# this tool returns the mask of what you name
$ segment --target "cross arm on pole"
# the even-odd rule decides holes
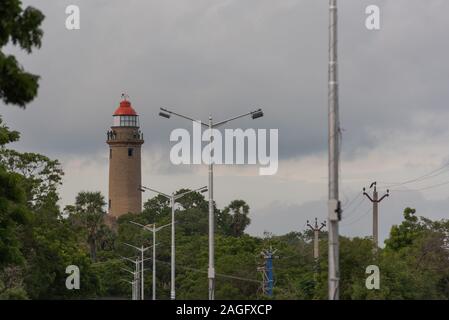
[[[176,200],[183,197],[184,196],[190,193],[206,190],[204,191],[207,191],[207,186],[203,186],[203,187],[192,190],[190,190],[180,194],[174,195],[174,199]]]
[[[385,194],[377,201],[378,203],[382,201],[384,198],[389,197],[389,191],[388,189],[386,194]]]
[[[168,114],[169,115],[175,115],[182,118],[195,122],[201,123],[202,125],[207,127],[208,125],[199,120],[191,118],[191,117],[174,112],[165,108],[162,108],[161,106],[160,110]],[[164,114],[159,114],[162,115]]]
[[[262,109],[259,109],[243,114],[230,118],[220,122],[215,123],[211,126],[214,128],[218,127],[229,122],[246,116],[251,115],[256,115],[263,116],[263,114]]]
[[[158,227],[155,229],[155,232],[157,232],[164,228],[173,224],[173,223],[168,223],[168,224]],[[177,222],[173,222],[175,223]]]
[[[132,259],[127,257],[121,256],[121,259],[124,259],[129,261],[135,263],[135,259]]]
[[[314,231],[314,227],[309,223],[309,220],[307,220],[307,226],[313,231]]]
[[[365,188],[363,188],[363,195],[365,195],[371,202],[375,202],[368,193],[365,192]]]
[[[126,268],[121,268],[121,270],[126,271],[134,275],[136,273]]]
[[[141,251],[141,248],[135,246],[127,243],[123,243],[123,244],[133,248],[139,251]]]
[[[153,247],[153,245],[145,248],[137,247],[133,245],[127,243],[123,243],[123,244],[133,248],[141,252],[144,252]]]
[[[120,280],[128,283],[134,285],[135,281],[131,281],[124,279],[120,279]]]
[[[324,221],[323,223],[322,221],[320,228],[317,230],[321,231],[325,226],[326,228],[326,221]]]
[[[167,194],[157,190],[147,187],[141,185],[139,189],[144,191],[146,190],[154,192],[163,196],[169,199],[171,198],[171,196]]]

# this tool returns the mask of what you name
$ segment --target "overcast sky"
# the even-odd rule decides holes
[[[197,187],[208,183],[204,166],[174,166],[169,163],[169,134],[174,128],[183,127],[190,129],[190,124],[180,120],[165,120],[157,116],[159,108],[165,106],[204,120],[212,113],[217,120],[261,107],[266,116],[256,121],[241,118],[230,127],[279,129],[280,166],[277,175],[260,177],[255,166],[216,168],[215,197],[220,208],[234,199],[244,199],[249,203],[253,222],[248,231],[260,235],[265,229],[277,234],[303,229],[307,219],[327,217],[327,90],[328,0],[77,0],[35,0],[22,2],[38,7],[45,13],[43,47],[29,56],[10,47],[6,51],[16,54],[26,69],[41,76],[39,95],[25,110],[0,104],[0,113],[11,128],[21,131],[22,139],[13,146],[19,150],[39,152],[61,160],[66,174],[61,192],[61,205],[72,203],[79,190],[100,190],[107,196],[108,150],[105,139],[122,92],[127,92],[134,107],[140,115],[141,128],[145,137],[143,148],[143,184],[168,192],[183,187]],[[434,170],[448,161],[449,44],[447,40],[449,4],[447,0],[345,0],[339,2],[339,66],[341,122],[343,133],[341,199],[348,206],[340,228],[344,235],[368,236],[371,229],[370,203],[359,194],[362,187],[377,179],[381,192],[388,184],[408,180]],[[391,196],[380,204],[380,237],[385,238],[392,224],[400,223],[404,206],[416,207],[418,214],[437,219],[449,217],[449,185],[414,191],[449,181],[449,174],[444,170],[441,175],[416,183],[393,188]],[[370,31],[365,28],[365,8],[373,3],[381,8],[381,31]],[[81,12],[81,30],[70,31],[65,28],[65,7],[71,4],[79,5]]]

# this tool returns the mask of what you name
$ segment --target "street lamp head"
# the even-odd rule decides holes
[[[206,187],[202,189],[199,191],[202,193],[204,193],[208,191],[208,188]]]
[[[166,113],[161,111],[160,113],[159,111],[159,116],[169,119],[170,118],[170,114]]]
[[[255,119],[263,117],[264,114],[262,110],[260,109],[257,110],[253,112],[252,113],[251,115],[252,119]]]
[[[138,189],[140,192],[145,192],[146,190],[141,187],[143,186],[139,186]]]

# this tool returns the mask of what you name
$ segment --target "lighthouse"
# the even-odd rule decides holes
[[[123,99],[113,115],[113,124],[107,134],[107,143],[109,146],[109,187],[108,212],[111,217],[117,218],[126,213],[140,213],[142,208],[142,197],[140,189],[141,181],[141,147],[144,142],[142,134],[139,127],[139,119],[138,115],[132,106],[126,95],[122,95]]]

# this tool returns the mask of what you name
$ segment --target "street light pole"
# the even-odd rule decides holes
[[[209,199],[209,262],[208,275],[209,283],[208,287],[209,293],[208,291],[209,300],[214,300],[215,298],[214,294],[215,290],[215,278],[214,255],[214,228],[215,224],[213,202],[213,177],[212,150],[212,116],[209,116],[209,157],[210,155],[208,170],[208,177],[209,181],[208,185]]]
[[[175,260],[175,206],[174,195],[173,193],[170,199],[171,211],[171,222],[172,220],[171,229],[171,282],[170,299],[173,300],[175,299],[175,265],[176,267]]]
[[[141,261],[142,265],[141,270],[141,300],[144,300],[144,248],[142,244],[141,249]],[[153,251],[155,247],[153,244]]]
[[[139,291],[140,293],[139,286],[139,275],[143,275],[143,271],[144,271],[148,270],[142,268],[141,272],[140,269],[139,263],[141,263],[141,262],[138,258],[138,256],[134,259],[122,256],[121,258],[127,260],[131,262],[135,265],[135,270],[134,272],[125,268],[120,268],[132,274],[133,274],[133,279],[135,280],[131,283],[133,284],[132,289],[132,300],[140,300]],[[149,259],[151,258],[145,258],[147,259],[143,259],[144,262]]]
[[[144,259],[144,252],[152,247],[156,246],[155,245],[153,242],[153,245],[145,248],[144,249],[143,244],[141,247],[137,247],[127,243],[123,243],[126,245],[135,249],[141,253],[141,269],[139,270],[136,270],[136,274],[138,275],[140,270],[141,282],[140,299],[140,300],[144,300],[144,261],[147,259]],[[138,259],[139,258],[136,258],[136,269],[138,265],[137,263]],[[136,282],[138,280],[137,278]]]
[[[153,223],[153,231],[152,229],[153,235],[153,265],[152,284],[152,299],[155,300],[156,300],[156,225],[157,224]]]
[[[209,300],[214,300],[215,286],[214,243],[215,236],[214,233],[214,218],[213,195],[213,166],[212,161],[209,161],[208,171],[209,185],[208,183],[209,195],[209,256],[208,277],[209,281],[208,292]],[[209,140],[210,154],[210,160],[212,160],[211,150],[212,152],[212,129],[216,128],[229,122],[250,115],[254,120],[263,116],[263,111],[259,109],[234,117],[228,119],[214,124],[212,117],[210,114],[208,125],[191,117],[180,114],[169,110],[165,108],[160,108],[161,112],[158,114],[162,117],[169,118],[173,115],[195,122],[199,122],[203,126],[208,128],[210,133]]]
[[[193,190],[191,190],[178,194],[173,193],[170,195],[154,189],[143,186],[140,186],[139,190],[143,192],[147,190],[154,192],[165,197],[170,200],[171,210],[172,215],[171,218],[172,221],[171,226],[171,285],[171,289],[170,296],[171,300],[174,300],[176,296],[175,289],[175,267],[176,269],[175,262],[175,202],[179,199],[188,194],[194,192],[204,192],[208,190],[206,186]]]
[[[337,0],[329,0],[329,40],[328,93],[328,122],[329,174],[329,187],[328,216],[328,236],[329,240],[328,257],[328,292],[329,300],[339,300],[339,284],[340,280],[339,263],[339,222],[341,219],[341,210],[339,198],[339,158],[340,150],[339,137],[340,133],[339,120],[338,88],[337,35]]]
[[[153,232],[153,245],[150,247],[145,248],[145,250],[151,248],[152,246],[153,250],[153,273],[152,296],[153,294],[152,299],[156,301],[156,244],[156,232],[157,232],[166,227],[172,224],[172,223],[167,224],[156,228],[156,224],[154,222],[153,225],[143,225],[139,223],[132,221],[129,222],[136,225],[137,225],[141,227],[146,230]],[[142,261],[142,265],[143,267],[143,263]]]

